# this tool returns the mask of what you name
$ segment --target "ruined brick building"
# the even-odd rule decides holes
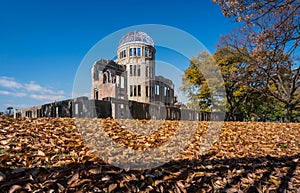
[[[92,71],[92,81],[91,98],[94,99],[101,100],[107,97],[112,97],[120,99],[126,99],[143,103],[151,103],[162,104],[168,106],[173,106],[174,102],[174,85],[172,81],[161,76],[155,76],[155,56],[156,52],[152,38],[144,32],[130,32],[122,37],[117,48],[117,59],[113,61],[98,60],[93,66]]]

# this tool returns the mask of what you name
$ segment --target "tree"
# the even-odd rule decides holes
[[[283,107],[283,105],[277,101],[275,99],[262,94],[261,92],[258,92],[253,89],[252,89],[250,94],[248,96],[246,101],[241,107],[241,111],[243,114],[245,120],[252,121],[282,121],[282,118],[284,114]]]
[[[272,50],[275,52],[284,52],[291,56],[293,54],[299,45],[300,33],[300,24],[299,20],[300,16],[300,0],[254,0],[250,1],[244,0],[212,0],[216,3],[221,6],[223,14],[227,17],[233,18],[238,22],[244,22],[245,26],[251,29],[249,36],[256,45],[255,51],[257,55],[261,55],[260,51],[268,50]]]
[[[298,116],[296,106],[299,105],[299,88],[294,93],[289,91],[294,88],[300,81],[289,73],[294,73],[295,77],[300,75],[293,70],[291,71],[287,70],[291,65],[283,61],[288,62],[288,58],[280,60],[280,69],[275,73],[270,70],[266,72],[264,68],[253,68],[253,59],[246,46],[240,47],[236,47],[236,45],[242,46],[243,44],[235,44],[236,38],[232,41],[227,41],[231,38],[224,38],[223,44],[219,44],[216,52],[210,57],[207,52],[202,52],[197,56],[191,59],[189,68],[185,69],[185,74],[183,78],[184,85],[181,89],[187,92],[191,102],[187,104],[192,109],[204,111],[211,111],[212,98],[211,91],[216,88],[208,86],[208,83],[211,78],[205,78],[203,74],[211,71],[210,63],[216,64],[221,71],[224,81],[224,85],[226,93],[226,120],[234,120],[237,113],[242,114],[245,120],[271,121],[280,120],[285,114],[285,120],[290,122],[292,116]],[[289,105],[288,114],[286,109]],[[269,75],[274,79],[270,80]],[[284,92],[288,91],[289,95]],[[202,65],[202,73],[200,67]],[[289,96],[292,100],[288,100]],[[294,79],[297,80],[295,84]],[[273,67],[272,69],[277,69]]]
[[[0,116],[3,116],[4,114],[4,112],[0,112]]]
[[[238,70],[243,70],[247,78],[243,81],[246,81],[248,86],[256,92],[258,92],[267,99],[271,100],[275,99],[281,105],[271,105],[274,106],[283,107],[285,112],[284,117],[286,122],[292,121],[293,112],[295,107],[300,103],[300,66],[295,65],[297,62],[295,57],[293,58],[288,54],[281,52],[275,52],[267,50],[260,52],[265,54],[264,59],[259,58],[252,52],[253,50],[251,39],[248,38],[249,31],[243,29],[243,30],[236,31],[222,37],[219,43],[219,47],[227,47],[236,51],[236,54],[241,55],[248,58],[246,67]],[[250,51],[245,52],[245,48]]]
[[[299,93],[300,89],[300,67],[294,68],[293,69],[294,63],[288,55],[284,54],[277,54],[281,59],[274,62],[273,65],[266,65],[263,69],[268,78],[266,84],[266,86],[270,95],[275,98],[284,105],[284,117],[286,122],[292,121],[292,113],[295,108],[300,102],[300,97]]]
[[[294,112],[293,110],[292,115],[293,117],[295,122],[300,122],[300,103],[299,105],[295,107]]]
[[[226,107],[227,113],[226,120],[234,120],[235,112],[241,112],[241,106],[247,102],[247,99],[251,93],[251,89],[245,82],[247,79],[244,69],[247,67],[247,62],[249,59],[247,52],[248,52],[246,48],[244,48],[239,51],[233,49],[229,47],[219,47],[213,55],[217,65],[221,71],[224,81],[225,86],[227,103]]]
[[[218,73],[214,59],[210,55],[207,51],[203,51],[190,60],[190,65],[185,71],[184,75],[182,78],[183,86],[179,89],[183,92],[186,93],[190,100],[190,102],[186,105],[191,109],[203,111],[224,111],[224,103],[223,99],[225,90],[221,88],[225,85],[222,85],[222,78]]]
[[[300,70],[299,59],[297,55],[299,52],[298,48],[300,37],[300,0],[255,0],[251,1],[239,0],[215,0],[213,1],[222,7],[223,14],[227,17],[233,18],[238,22],[242,22],[245,24],[243,28],[245,37],[243,37],[251,54],[252,61],[248,71],[252,73],[252,84],[256,84],[255,89],[259,88],[262,92],[261,86],[266,89],[266,96],[275,98],[278,102],[283,104],[285,110],[284,117],[287,122],[292,120],[293,112],[300,101],[299,89],[300,85],[300,79],[299,74]],[[241,46],[236,44],[239,40],[233,42],[227,43],[236,48]],[[241,35],[235,36],[240,37]]]
[[[13,116],[13,107],[7,107],[7,115],[9,116]]]

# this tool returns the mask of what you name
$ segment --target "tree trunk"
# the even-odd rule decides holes
[[[229,109],[228,111],[227,111],[225,120],[228,121],[235,121],[234,116],[234,109],[230,108]]]
[[[291,116],[292,110],[292,106],[288,104],[286,104],[284,108],[284,122],[291,122]]]

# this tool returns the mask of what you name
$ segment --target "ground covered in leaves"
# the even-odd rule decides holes
[[[198,152],[201,148],[201,140],[205,133],[208,122],[198,122],[196,135],[190,142],[182,155],[161,166],[150,169],[138,170],[130,170],[118,168],[108,164],[93,154],[84,143],[76,125],[74,119],[65,118],[37,119],[26,118],[16,119],[0,117],[0,192],[296,192],[300,192],[300,123],[260,123],[238,122],[225,122],[222,128],[219,139],[215,142],[211,149],[201,156]],[[131,149],[142,151],[148,148],[155,148],[167,142],[175,134],[179,122],[173,121],[167,121],[153,133],[137,133],[125,129],[112,119],[98,119],[104,126],[104,130],[110,138],[121,146]],[[144,121],[135,121],[141,124]],[[141,130],[147,131],[147,127]]]

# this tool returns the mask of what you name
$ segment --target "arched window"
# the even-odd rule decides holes
[[[138,56],[140,53],[140,48],[130,48],[129,51],[129,55],[132,56]]]
[[[133,48],[130,48],[129,52],[130,56],[133,56]]]
[[[136,56],[136,48],[133,48],[133,56]]]
[[[139,65],[137,65],[137,76],[140,76],[141,74],[141,66]]]
[[[144,53],[145,57],[147,57],[149,56],[149,50],[146,46],[145,49],[145,55]]]
[[[137,56],[141,56],[141,48],[137,48]]]
[[[105,73],[103,73],[103,83],[104,85],[107,81],[107,74]]]
[[[150,67],[146,66],[145,75],[147,78],[149,75],[149,68]]]
[[[109,70],[106,71],[107,75],[107,82],[110,83],[111,83],[112,79],[111,78],[111,74]]]
[[[149,54],[149,58],[152,58],[152,51],[150,49]]]
[[[124,50],[120,52],[120,57],[119,55],[120,59],[121,59],[125,57],[126,57],[126,50]]]

